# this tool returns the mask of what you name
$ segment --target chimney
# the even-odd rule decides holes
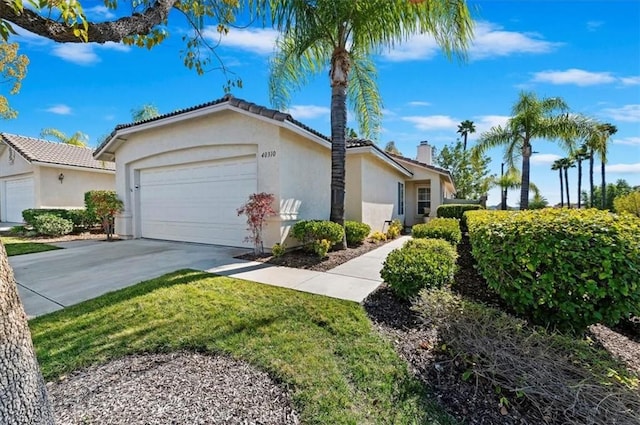
[[[428,165],[432,165],[432,161],[433,147],[429,145],[428,141],[421,141],[417,148],[417,161],[424,163]]]

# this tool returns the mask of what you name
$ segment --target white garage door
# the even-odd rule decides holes
[[[242,216],[238,217],[236,210],[248,200],[248,196],[257,190],[257,172],[256,157],[254,155],[220,160],[140,170],[140,196],[141,230],[142,237],[148,238],[238,246],[248,246],[242,242],[247,235],[246,217]]]
[[[23,223],[22,211],[34,207],[34,189],[33,178],[29,177],[15,180],[7,180],[5,184],[6,194],[5,200],[6,204],[6,217],[3,217],[3,221]]]

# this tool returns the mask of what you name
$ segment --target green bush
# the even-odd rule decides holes
[[[379,242],[386,241],[387,239],[387,234],[379,231],[376,231],[371,234],[370,239],[375,242]]]
[[[27,209],[22,211],[23,220],[30,226],[35,226],[35,221],[38,216],[45,215],[52,215],[71,221],[75,227],[81,227],[86,225],[86,221],[85,210],[81,209]]]
[[[464,228],[466,227],[466,223],[464,215],[465,211],[470,211],[479,210],[483,209],[481,205],[475,204],[446,204],[440,205],[437,209],[436,214],[438,218],[455,218],[459,220],[462,227]]]
[[[391,223],[386,233],[387,239],[396,239],[401,234],[403,227],[403,225],[401,221],[397,219],[394,219]]]
[[[612,325],[624,318],[640,313],[640,219],[629,215],[618,215],[599,210],[545,209],[532,211],[499,211],[467,212],[467,218],[472,251],[478,265],[478,269],[489,285],[517,312],[529,318],[535,323],[563,330],[582,331],[595,322]]]
[[[326,257],[329,250],[333,244],[328,240],[326,239],[321,239],[323,240],[319,240],[312,242],[312,249],[317,255],[321,259]]]
[[[624,212],[632,214],[640,218],[640,191],[636,191],[625,195],[619,196],[615,198],[613,202],[615,211],[619,213],[623,213]]]
[[[73,224],[71,221],[52,214],[44,214],[40,215],[37,215],[34,221],[33,228],[40,234],[50,236],[60,236],[68,234],[73,231]]]
[[[345,233],[344,229],[341,225],[329,221],[319,220],[303,220],[296,223],[292,229],[292,236],[296,239],[307,249],[315,252],[318,244],[321,244],[321,241],[326,240],[330,243],[330,247],[343,240]]]
[[[417,224],[412,227],[412,236],[415,238],[426,238],[443,239],[449,242],[455,246],[462,240],[462,234],[460,227],[459,220],[454,218],[436,218],[424,224]]]
[[[357,245],[361,244],[369,234],[371,231],[371,227],[365,223],[358,222],[354,221],[345,221],[345,226],[344,227],[348,246]]]
[[[445,285],[452,283],[456,268],[457,252],[447,241],[436,239],[414,239],[409,241],[401,248],[392,251],[386,258],[381,271],[381,277],[400,298],[407,299],[417,295],[422,288],[439,288]]]
[[[286,244],[277,243],[273,245],[272,249],[272,253],[275,258],[277,258],[281,257],[285,254],[286,250]]]

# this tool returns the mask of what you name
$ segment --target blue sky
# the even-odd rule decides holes
[[[475,122],[477,132],[469,137],[471,147],[481,132],[506,121],[520,90],[531,90],[542,96],[561,96],[573,110],[616,125],[619,130],[611,142],[607,178],[610,182],[623,178],[633,185],[640,185],[640,2],[633,0],[522,1],[477,0],[468,2],[476,23],[475,36],[466,63],[446,60],[429,36],[417,36],[391,51],[382,51],[375,58],[378,69],[378,82],[384,105],[383,129],[378,140],[381,146],[392,139],[405,156],[415,157],[417,143],[425,139],[438,148],[455,141],[458,123],[467,119]],[[22,31],[14,40],[21,43],[21,51],[29,56],[31,63],[20,94],[10,97],[11,105],[20,112],[17,119],[2,122],[1,131],[37,137],[43,128],[54,127],[70,134],[80,130],[89,135],[92,146],[118,124],[130,122],[132,109],[151,103],[164,113],[217,99],[223,95],[224,76],[215,69],[201,76],[183,66],[180,52],[184,47],[181,36],[189,29],[179,15],[173,15],[168,27],[170,38],[150,51],[113,44],[57,44]],[[234,96],[268,106],[268,63],[277,35],[273,30],[257,28],[234,29],[221,40],[217,52],[227,67],[243,80],[243,88],[233,90]],[[293,96],[290,112],[296,119],[328,135],[330,94],[327,77],[322,74]],[[532,179],[551,203],[560,202],[558,174],[550,169],[550,163],[564,153],[553,143],[545,140],[535,140],[532,161]],[[92,19],[111,18],[100,2],[84,1],[85,9]],[[502,151],[490,151],[492,172],[499,174]],[[576,169],[570,171],[572,201],[576,199]],[[499,190],[491,190],[489,204],[499,203]],[[517,202],[518,192],[509,193],[510,205]],[[217,42],[217,34],[212,30],[209,35]]]

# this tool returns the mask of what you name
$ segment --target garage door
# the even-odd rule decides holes
[[[257,191],[256,169],[256,157],[254,155],[220,160],[140,170],[140,197],[141,231],[142,237],[149,238],[237,246],[248,246],[242,242],[246,235],[246,217],[238,217],[236,210],[248,200],[248,196]]]
[[[23,223],[22,211],[30,208],[34,208],[34,189],[33,178],[29,177],[15,180],[7,180],[5,183],[6,195],[5,199],[6,205],[6,217],[2,217],[3,221]]]

